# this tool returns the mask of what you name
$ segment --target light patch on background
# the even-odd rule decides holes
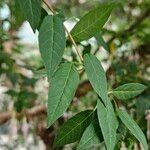
[[[7,5],[4,5],[0,10],[0,18],[4,19],[8,18],[10,13],[9,9]]]
[[[28,21],[24,22],[20,29],[19,28],[18,34],[17,34],[20,39],[20,41],[19,42],[23,44],[30,44],[31,45],[38,44],[38,32],[36,31],[35,35],[31,28],[28,22],[26,22]]]

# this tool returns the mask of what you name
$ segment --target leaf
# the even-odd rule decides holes
[[[39,30],[44,19],[48,14],[45,9],[41,7],[41,15],[38,27],[36,28]]]
[[[48,77],[50,80],[54,72],[57,68],[62,59],[62,57],[66,44],[65,30],[64,29],[62,19],[60,19],[60,17],[56,15],[57,16],[51,16],[49,15],[44,18],[46,19],[44,19],[39,32],[39,45],[42,58],[44,61],[45,67],[47,71]]]
[[[148,150],[148,147],[146,139],[144,134],[140,128],[137,124],[128,114],[128,113],[122,110],[117,109],[119,110],[117,111],[120,119],[121,119],[121,120],[130,131],[139,141],[143,146],[144,150]]]
[[[101,30],[104,24],[105,24],[109,17],[115,5],[115,3],[110,3],[108,4],[103,4],[98,7],[95,8],[88,13],[80,19],[80,21],[76,24],[74,28],[72,29],[71,34],[76,42],[80,42],[84,40],[86,40],[94,36],[97,32]]]
[[[84,56],[84,60],[85,70],[89,79],[89,80],[91,83],[94,89],[101,98],[106,105],[107,99],[108,101],[107,90],[107,85],[106,76],[103,68],[99,60],[94,56],[90,54],[85,54]]]
[[[19,2],[19,0],[15,0],[10,2],[11,7],[10,8],[11,14],[11,18],[14,18],[12,19],[11,20],[11,28],[13,28],[13,30],[17,30],[22,24],[24,20],[24,16],[22,11],[21,10]]]
[[[64,124],[60,129],[57,136],[56,137],[55,141],[54,142],[54,146],[57,147],[63,146],[63,145],[75,142],[80,139],[83,133],[86,128],[91,122],[93,118],[94,114],[93,116],[93,111],[89,110],[85,110],[87,111],[83,111],[77,114],[70,119],[65,123]]]
[[[106,146],[108,150],[113,150],[115,146],[116,142],[117,131],[118,125],[118,121],[117,121],[113,107],[110,101],[111,100],[108,100],[108,104],[106,108],[100,100],[98,100],[97,109],[98,118],[101,129],[104,139]]]
[[[27,22],[28,20],[30,24],[34,32],[35,32],[35,31],[37,28],[39,24],[41,15],[41,0],[19,0],[20,7],[23,13],[25,18],[26,18]]]
[[[108,45],[107,44],[104,40],[101,34],[102,33],[97,33],[95,36],[96,39],[99,46],[103,46],[104,49],[108,51],[109,51]]]
[[[65,64],[61,64],[59,68],[55,73],[51,81],[49,90],[48,99],[48,126],[51,126],[64,112],[68,107],[71,101],[72,100],[79,82],[79,76],[77,71],[73,64],[74,63],[63,63]]]
[[[119,99],[125,100],[128,99],[132,98],[138,95],[143,92],[146,88],[146,86],[139,83],[127,83],[129,84],[125,84],[121,86],[117,87],[117,88],[110,92],[108,93],[111,93]]]
[[[83,134],[77,147],[77,150],[85,150],[92,147],[93,146],[101,143],[102,142],[101,137],[102,137],[100,127],[99,129],[99,125],[97,121],[98,120],[96,120],[92,122],[86,129]]]
[[[56,7],[57,14],[64,23],[65,21],[65,17],[64,13],[61,9],[57,8]]]

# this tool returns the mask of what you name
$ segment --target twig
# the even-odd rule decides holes
[[[74,46],[78,55],[79,56],[81,61],[83,61],[83,58],[81,54],[80,56],[80,52],[78,51],[80,51],[74,40],[72,36],[65,26],[64,27],[69,37],[72,42],[72,43]]]
[[[46,2],[44,1],[46,0],[42,0],[43,2],[49,9],[54,15],[55,13],[55,12],[52,6],[50,5]]]
[[[80,55],[80,51],[76,43],[75,42],[75,41],[72,36],[68,30],[65,26],[64,24],[65,31],[67,32],[67,33],[71,41],[74,46],[77,53],[82,63],[83,59],[83,58],[81,54]],[[42,0],[43,2],[49,9],[53,14],[54,16],[56,13],[51,5],[46,2],[44,1],[46,0]]]

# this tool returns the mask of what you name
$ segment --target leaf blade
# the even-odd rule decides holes
[[[54,146],[56,147],[63,146],[63,145],[75,142],[81,138],[82,134],[86,128],[91,122],[93,118],[93,111],[91,110],[85,110],[87,111],[83,111],[77,114],[71,118],[65,123],[64,124],[60,129],[58,135],[57,135],[55,140],[54,142]]]
[[[23,13],[25,18],[26,18],[27,22],[28,20],[30,24],[34,32],[36,31],[34,30],[36,30],[38,26],[40,21],[41,11],[41,0],[27,0],[21,1],[19,0],[20,7]]]
[[[128,99],[132,98],[138,95],[143,92],[146,88],[146,86],[142,84],[138,83],[127,83],[129,84],[125,84],[118,87],[111,92],[113,95],[119,99],[125,100]]]
[[[118,122],[116,117],[114,111],[113,107],[110,101],[108,101],[108,105],[105,107],[101,101],[99,99],[97,105],[97,110],[98,118],[101,129],[104,139],[106,146],[108,150],[113,150],[115,146],[116,142],[117,130],[118,126]]]
[[[84,150],[90,148],[95,145],[100,144],[102,141],[100,137],[101,137],[101,134],[98,122],[96,121],[98,120],[94,121],[86,128],[86,129],[83,134],[77,147],[77,150]]]
[[[86,40],[90,38],[96,34],[97,32],[101,30],[101,29],[108,19],[115,5],[115,3],[108,3],[110,4],[105,4],[98,6],[100,7],[95,8],[88,13],[80,19],[80,21],[76,24],[74,28],[72,29],[71,34],[76,42],[80,42],[84,40]]]
[[[48,14],[46,10],[45,9],[41,7],[41,15],[38,27],[37,28],[38,32],[40,29],[40,27],[44,19]]]
[[[108,99],[107,92],[107,84],[105,72],[99,60],[94,56],[90,54],[86,54],[85,56],[84,54],[84,60],[85,70],[89,79],[90,82],[97,93],[101,98],[106,105]]]
[[[63,52],[65,48],[66,44],[65,30],[64,29],[62,20],[56,15],[57,16],[53,16],[47,15],[49,16],[46,16],[40,28],[39,35],[39,45],[42,58],[43,58],[45,67],[47,71],[48,76],[49,80],[52,76],[54,72],[57,68],[62,59]]]
[[[59,68],[55,73],[51,81],[48,96],[48,126],[51,126],[63,113],[66,110],[70,103],[73,98],[74,95],[79,82],[79,75],[76,69],[73,64],[74,63],[63,63],[65,64],[61,64]]]
[[[119,117],[121,120],[130,131],[139,141],[143,146],[144,150],[148,150],[148,147],[144,133],[142,131],[135,121],[128,115],[128,113],[122,110],[117,109],[119,110],[117,112],[119,116]]]

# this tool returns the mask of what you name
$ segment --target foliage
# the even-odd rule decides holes
[[[115,14],[110,20],[117,22],[121,21],[115,15],[122,10],[126,2],[122,2],[94,3],[98,7],[94,7],[85,14],[81,18],[75,25],[71,31],[69,32],[64,23],[67,19],[62,11],[54,8],[45,1],[26,0],[22,1],[16,0],[7,4],[19,10],[20,14],[14,9],[11,10],[13,16],[16,20],[10,19],[11,25],[10,29],[15,30],[20,27],[21,23],[25,20],[29,22],[33,32],[38,31],[39,49],[42,59],[39,65],[31,65],[27,60],[25,68],[32,70],[35,74],[32,78],[22,75],[16,68],[20,68],[10,54],[5,51],[4,43],[9,40],[9,33],[3,27],[1,30],[1,37],[0,42],[4,44],[0,48],[0,66],[1,64],[0,74],[6,74],[8,78],[15,88],[8,90],[7,94],[11,96],[14,100],[14,108],[18,113],[22,112],[27,108],[34,106],[34,102],[38,94],[34,92],[33,88],[38,80],[44,77],[48,79],[49,88],[48,92],[47,109],[47,126],[49,129],[54,128],[58,131],[54,141],[53,149],[72,143],[76,142],[75,149],[80,150],[91,148],[94,149],[95,146],[104,143],[107,150],[120,149],[121,142],[125,142],[127,147],[131,147],[137,142],[135,138],[139,141],[144,150],[148,150],[147,140],[145,134],[146,128],[142,124],[144,113],[140,109],[143,104],[144,111],[150,108],[149,102],[145,100],[149,95],[148,91],[149,89],[147,71],[143,65],[147,65],[146,61],[148,55],[138,49],[145,48],[147,50],[148,45],[146,40],[149,33],[148,28],[149,23],[146,18],[149,13],[149,8],[138,18],[140,21],[136,22],[135,18],[131,18],[134,22],[128,25],[126,23],[130,14],[118,25],[116,32],[103,27],[109,19],[111,14]],[[90,108],[80,112],[73,116],[60,126],[59,121],[66,111],[77,112],[81,110],[73,106],[74,101],[74,97],[78,97],[79,92],[78,90],[85,79],[89,85],[85,87],[85,92],[82,98],[86,100],[84,106],[88,105],[86,101],[90,101]],[[102,57],[103,53],[107,53],[106,64],[111,64],[106,72],[103,64],[105,61]],[[86,99],[86,94],[92,91],[92,95],[96,95],[96,100],[92,102],[91,98]],[[148,4],[146,2],[138,4],[132,3],[142,10]],[[17,45],[13,53],[20,53],[20,45]],[[130,116],[126,111],[130,113],[136,107],[136,115]],[[93,39],[97,45],[96,49],[89,41]],[[99,47],[103,47],[103,51],[98,56]],[[108,26],[114,26],[112,21]],[[18,91],[17,85],[21,86]],[[81,88],[82,93],[84,93],[84,89]],[[109,40],[105,41],[104,36]],[[72,58],[68,59],[64,55]],[[39,68],[36,72],[34,68]],[[142,103],[139,99],[144,100]],[[131,1],[131,9],[133,7]],[[136,42],[132,43],[132,39]],[[130,51],[131,47],[134,50]],[[64,7],[62,10],[66,11]],[[125,133],[122,131],[126,129]],[[5,66],[3,63],[5,60]],[[132,117],[136,120],[135,122]]]

